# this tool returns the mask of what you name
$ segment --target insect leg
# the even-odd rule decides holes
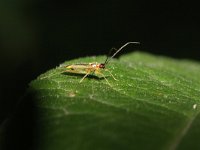
[[[91,71],[88,71],[80,81],[79,83],[80,83],[89,75]]]
[[[111,85],[109,82],[106,78],[104,74],[99,71],[95,71],[95,73],[100,75],[103,76],[103,77],[109,85],[110,87]]]
[[[112,71],[110,71],[107,69],[104,70],[107,71],[108,71],[113,78],[114,80],[118,81],[111,72]]]

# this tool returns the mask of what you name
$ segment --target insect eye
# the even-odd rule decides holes
[[[100,64],[100,66],[99,67],[104,69],[105,68],[105,64]]]

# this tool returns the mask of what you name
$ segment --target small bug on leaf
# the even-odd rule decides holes
[[[139,44],[139,42],[129,42],[125,44],[118,49],[110,58],[108,55],[104,63],[100,63],[94,62],[96,63],[86,63],[74,64],[65,66],[65,68],[68,69],[64,71],[67,72],[77,74],[85,74],[80,81],[81,83],[88,75],[93,74],[98,76],[99,75],[103,77],[107,82],[110,86],[110,84],[103,73],[102,74],[101,70],[104,70],[110,73],[110,75],[114,78],[112,79],[117,80],[107,68],[106,70],[106,66],[114,56],[118,53],[125,47],[130,44]]]

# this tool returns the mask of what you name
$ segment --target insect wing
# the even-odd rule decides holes
[[[91,68],[91,65],[89,64],[72,64],[74,65],[69,65],[65,67],[67,68],[66,72],[76,73],[83,74],[87,73],[87,70]]]

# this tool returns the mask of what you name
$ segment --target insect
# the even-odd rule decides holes
[[[107,68],[106,70],[106,66],[111,60],[111,59],[125,47],[130,44],[139,44],[139,42],[127,42],[127,43],[120,47],[110,58],[108,55],[104,63],[100,63],[96,62],[92,63],[86,63],[74,64],[65,66],[65,68],[68,69],[64,71],[67,72],[77,74],[84,74],[84,75],[80,81],[80,84],[88,75],[93,74],[97,76],[99,75],[103,77],[107,82],[110,86],[110,84],[103,73],[102,74],[102,70],[109,72],[109,73],[115,81],[116,80],[117,80]]]

